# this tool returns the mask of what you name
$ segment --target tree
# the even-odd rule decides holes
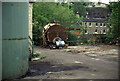
[[[109,40],[109,42],[112,41],[108,39],[111,38],[112,38],[112,40],[120,37],[120,20],[119,22],[120,16],[119,17],[120,13],[120,2],[110,2],[110,5],[109,3],[108,7],[111,11],[110,19],[107,23],[107,24],[109,28],[109,30],[106,36],[106,40]],[[112,27],[109,26],[112,25]]]
[[[89,2],[73,2],[73,3],[72,7],[75,14],[78,12],[79,12],[79,16],[81,17],[82,16],[86,16],[86,9],[89,4],[92,4]]]
[[[112,24],[113,28],[112,29],[112,33],[114,37],[115,38],[120,37],[120,25],[119,27],[120,23],[120,20],[119,22],[120,16],[119,17],[120,13],[120,2],[114,2],[110,3],[110,4],[112,11],[111,15],[110,16],[110,23]]]
[[[34,3],[33,6],[33,39],[35,42],[35,44],[39,44],[40,40],[41,33],[42,29],[46,24],[50,23],[50,21],[54,19],[58,23],[65,27],[69,26],[74,23],[76,22],[77,18],[74,13],[73,10],[68,9],[70,8],[65,7],[60,4],[51,2],[52,3],[48,2],[37,2],[39,3]]]

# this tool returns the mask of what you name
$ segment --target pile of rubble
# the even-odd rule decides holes
[[[66,49],[65,50],[66,52],[79,53],[94,53],[95,51],[99,51],[101,49],[98,47],[93,46],[92,48],[88,46],[71,46]]]
[[[118,53],[118,50],[116,46],[106,45],[90,46],[86,46],[83,45],[79,46],[70,46],[66,49],[63,50],[66,52],[70,52],[76,54],[113,54]]]

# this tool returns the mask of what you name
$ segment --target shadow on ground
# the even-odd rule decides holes
[[[68,71],[71,70],[76,70],[80,69],[85,70],[92,70],[90,68],[81,64],[66,64],[68,65],[59,64],[53,65],[49,63],[51,62],[45,62],[38,61],[34,61],[30,62],[29,66],[30,64],[29,71],[25,77],[30,76],[44,75],[48,73],[49,72],[53,73],[54,72]],[[72,75],[71,73],[70,75]]]

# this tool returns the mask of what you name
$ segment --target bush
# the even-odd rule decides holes
[[[73,46],[78,45],[76,39],[77,41],[78,35],[75,34],[71,32],[68,32],[68,40],[69,42],[70,40],[69,45]]]
[[[77,40],[78,35],[75,34],[71,32],[68,32],[68,41],[73,41]]]
[[[109,42],[113,41],[114,37],[112,36],[114,35],[108,34],[103,37],[105,38],[104,43],[106,44],[111,43]]]
[[[82,35],[84,34],[77,35],[71,32],[68,32],[68,41],[72,41],[68,44],[74,46],[82,44],[88,44],[88,40],[89,36],[87,35]]]

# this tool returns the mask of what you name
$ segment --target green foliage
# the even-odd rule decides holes
[[[114,37],[112,33],[112,28],[110,26],[110,21],[106,22],[105,23],[108,28],[109,29],[104,37],[105,38],[104,41],[106,42],[103,42],[107,44],[110,43],[114,38]]]
[[[119,21],[120,17],[120,2],[114,2],[110,3],[111,8],[110,6],[110,8],[112,9],[112,12],[110,16],[110,23],[112,24],[113,28],[112,29],[112,33],[114,37],[115,38],[120,37],[120,28],[119,23],[120,25],[120,19]]]
[[[89,43],[88,42],[88,37],[89,36],[85,35],[85,31],[87,31],[87,24],[85,27],[80,24],[79,23],[82,23],[83,16],[79,18],[77,22],[78,24],[77,26],[72,25],[70,28],[70,30],[73,30],[74,28],[74,31],[79,31],[81,33],[78,35],[71,32],[68,33],[68,41],[72,41],[74,42],[71,42],[70,46],[71,45],[78,45],[82,43],[85,44]],[[80,28],[80,30],[75,30],[75,28]]]
[[[75,14],[78,12],[79,12],[79,16],[82,17],[80,16],[85,16],[86,14],[86,7],[88,4],[89,3],[81,2],[74,2],[72,6],[73,10]]]
[[[68,41],[73,41],[77,40],[77,36],[79,35],[77,35],[72,32],[68,32]]]
[[[34,56],[35,57],[37,57],[41,55],[39,53],[35,53]],[[43,56],[39,58],[41,59],[41,60],[46,58],[48,56]]]
[[[41,60],[46,58],[48,56],[43,56],[40,58]]]
[[[35,53],[34,56],[35,57],[37,57],[41,55],[39,53]]]
[[[114,39],[118,38],[119,36],[120,38],[120,28],[119,23],[120,25],[120,19],[119,21],[120,17],[119,14],[120,16],[120,2],[111,2],[109,6],[108,4],[108,7],[111,11],[112,12],[110,16],[110,19],[107,23],[106,21],[107,26],[109,29],[109,30],[106,35],[105,37],[106,39],[105,38],[105,43],[108,43]],[[112,26],[113,27],[110,27],[110,23]]]
[[[61,5],[63,4],[52,3],[54,2],[39,2],[37,3],[33,3],[33,40],[35,41],[35,45],[39,45],[40,43],[40,38],[42,29],[46,24],[50,23],[51,20],[55,19],[55,21],[65,27],[69,26],[74,23],[76,22],[77,18],[74,13],[72,9],[71,11],[68,7]]]
[[[111,42],[114,38],[112,34],[108,34],[106,35],[105,36],[105,43],[107,44]]]
[[[69,45],[73,46],[77,45],[76,41],[78,37],[78,35],[77,35],[72,32],[68,32],[68,41],[72,41],[68,43],[70,44]]]

